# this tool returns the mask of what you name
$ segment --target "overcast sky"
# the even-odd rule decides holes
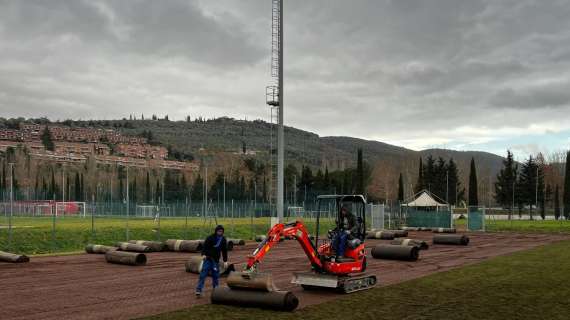
[[[570,148],[570,0],[450,0],[446,1],[378,0],[285,0],[285,124],[325,135],[345,135],[382,141],[418,150],[431,147],[443,147],[462,150],[483,150],[501,154],[509,147],[519,154]],[[271,0],[170,0],[62,1],[0,0],[0,117],[94,118],[109,119],[126,117],[130,114],[168,114],[170,118],[226,116],[251,119],[269,119],[269,110],[265,103],[265,86],[270,82]]]

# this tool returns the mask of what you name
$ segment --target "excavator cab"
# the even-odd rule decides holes
[[[319,247],[319,239],[321,224],[321,213],[327,213],[328,217],[331,218],[331,212],[334,219],[334,223],[333,228],[328,231],[327,239],[321,242],[328,242],[329,246],[319,250],[326,257],[334,256],[335,252],[332,252],[332,245],[338,233],[343,231],[342,225],[343,221],[342,210],[347,210],[348,214],[353,216],[355,226],[348,238],[347,245],[347,250],[355,249],[363,243],[365,238],[366,222],[366,199],[361,195],[322,195],[317,197],[317,220],[315,234],[316,235],[315,244]],[[351,255],[347,255],[349,261]],[[329,222],[328,227],[332,227]]]

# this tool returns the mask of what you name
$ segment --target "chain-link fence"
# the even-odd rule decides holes
[[[202,239],[212,232],[216,225],[220,224],[224,225],[227,237],[253,240],[256,235],[266,234],[271,225],[271,204],[252,201],[199,202],[190,200],[155,204],[123,202],[88,202],[26,201],[0,202],[0,250],[31,254],[79,251],[88,243],[112,245],[117,242],[132,240]],[[319,217],[319,237],[326,237],[328,230],[334,229],[338,213],[333,205],[317,207],[316,202],[302,205],[285,204],[288,209],[284,214],[287,221],[301,219],[311,234],[315,234],[317,217]],[[384,205],[369,205],[366,220],[368,229],[373,225],[384,226]]]

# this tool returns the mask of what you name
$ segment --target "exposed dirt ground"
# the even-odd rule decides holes
[[[149,253],[147,266],[135,267],[107,264],[103,255],[80,255],[32,258],[31,263],[19,265],[0,263],[0,295],[1,309],[0,314],[2,319],[127,319],[156,314],[191,307],[197,304],[209,303],[210,283],[208,279],[205,298],[197,299],[193,296],[198,276],[184,272],[184,263],[191,254],[171,253]],[[471,241],[469,246],[455,246],[433,245],[426,251],[421,251],[420,258],[417,262],[408,262],[368,259],[368,271],[377,275],[381,286],[392,284],[484,260],[490,258],[570,238],[565,235],[539,234],[486,233],[482,234],[469,234]],[[272,272],[278,288],[293,291],[301,301],[300,307],[334,299],[340,295],[332,292],[303,291],[300,287],[290,284],[292,273],[309,270],[308,261],[296,241],[284,241],[268,254],[260,269]],[[252,243],[242,247],[238,247],[230,254],[231,262],[242,263],[257,244]],[[411,232],[410,237],[431,241],[432,232]],[[367,248],[379,243],[390,241],[368,240]]]

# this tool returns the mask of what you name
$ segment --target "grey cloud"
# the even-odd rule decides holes
[[[138,1],[92,1],[88,0],[72,1],[59,0],[51,1],[9,1],[4,1],[0,6],[5,9],[0,12],[5,37],[12,41],[28,41],[32,43],[44,40],[41,44],[45,46],[61,37],[71,35],[82,41],[85,46],[100,46],[113,50],[118,53],[129,52],[134,54],[153,55],[157,58],[179,56],[196,62],[217,65],[221,67],[245,64],[254,64],[262,58],[263,49],[252,42],[249,35],[244,31],[243,23],[235,21],[217,21],[205,15],[194,1],[171,0],[165,1],[142,0]]]
[[[491,104],[498,107],[519,108],[523,109],[528,108],[536,109],[549,108],[563,108],[570,109],[570,81],[559,83],[551,83],[543,85],[515,90],[511,88],[502,89],[495,93],[490,99]]]
[[[285,118],[288,124],[325,135],[350,135],[393,142],[414,140],[420,145],[423,136],[430,145],[435,141],[445,141],[449,145],[472,145],[497,128],[502,128],[497,139],[508,138],[508,133],[532,127],[555,127],[559,130],[570,130],[570,119],[565,115],[570,107],[570,18],[570,1],[508,0],[446,0],[437,2],[404,0],[285,0]],[[48,115],[54,118],[121,117],[131,113],[161,113],[180,118],[186,115],[228,116],[269,119],[269,112],[264,103],[264,88],[269,81],[270,25],[271,2],[255,0],[212,0],[22,1],[0,0],[0,116]]]

